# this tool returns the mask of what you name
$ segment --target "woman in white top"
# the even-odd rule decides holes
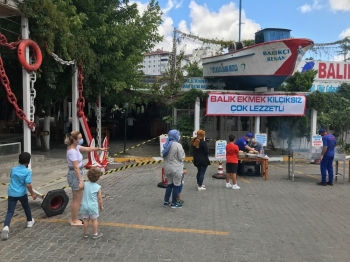
[[[67,181],[69,185],[72,189],[73,198],[71,206],[71,217],[70,224],[73,226],[83,225],[83,220],[78,220],[78,214],[82,198],[82,195],[84,186],[83,182],[84,178],[83,165],[83,157],[80,151],[85,152],[97,151],[98,150],[107,151],[107,148],[97,148],[87,147],[81,146],[84,142],[82,135],[79,131],[73,131],[67,135],[65,141],[64,141],[67,146],[67,161],[69,170],[67,176]]]

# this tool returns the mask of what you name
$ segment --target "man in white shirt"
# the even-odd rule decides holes
[[[127,122],[127,131],[128,137],[129,139],[133,139],[134,133],[134,121],[136,121],[135,117],[134,119],[130,114],[126,120]]]

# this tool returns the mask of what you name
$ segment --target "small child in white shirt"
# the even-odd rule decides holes
[[[185,168],[184,167],[182,176],[181,181],[181,183],[178,196],[177,203],[182,204],[185,202],[181,199],[181,193],[183,188],[184,180],[184,175],[187,174],[187,169]]]

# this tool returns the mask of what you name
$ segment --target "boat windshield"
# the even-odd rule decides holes
[[[290,38],[290,30],[288,29],[263,29],[255,34],[255,44],[263,43],[266,42],[273,41]]]

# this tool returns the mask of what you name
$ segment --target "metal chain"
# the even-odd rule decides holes
[[[51,53],[51,54],[56,61],[63,65],[73,65],[75,64],[75,60],[70,61],[66,61],[62,59],[57,55],[53,53]]]
[[[78,111],[77,114],[79,118],[83,117],[84,115],[85,99],[82,94],[83,92],[83,81],[84,77],[83,76],[83,71],[82,66],[80,63],[78,66],[78,88],[79,96],[77,102]]]
[[[12,50],[16,49],[19,44],[20,44],[21,40],[19,40],[15,42],[8,43],[7,39],[4,35],[0,33],[0,45],[5,46]]]
[[[17,100],[16,96],[13,93],[10,87],[10,83],[5,71],[1,57],[0,58],[0,79],[6,91],[8,100],[13,106],[15,108],[16,114],[18,118],[23,120],[27,123],[29,130],[30,128],[33,132],[35,130],[35,126],[36,126],[34,122],[27,119],[26,115],[23,110],[22,110],[18,107]]]

